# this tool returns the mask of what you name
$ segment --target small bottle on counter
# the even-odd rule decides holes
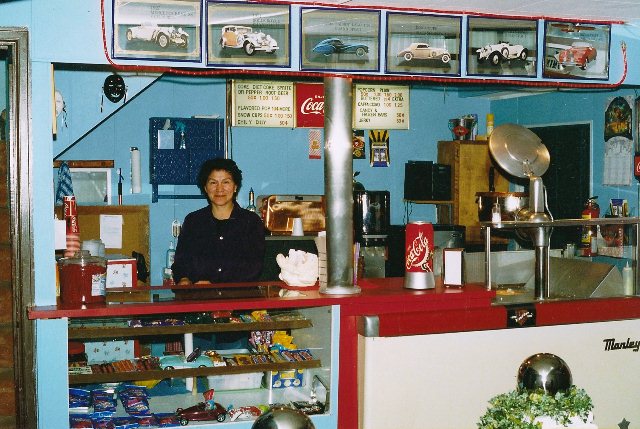
[[[171,268],[171,267],[174,261],[175,255],[175,250],[173,241],[170,241],[169,247],[166,253],[166,268],[172,269]]]
[[[255,213],[257,212],[257,208],[255,204],[255,199],[254,192],[252,188],[250,188],[249,195],[249,203],[247,207],[245,208],[248,210]]]
[[[488,140],[493,131],[494,127],[494,114],[490,113],[489,112],[486,116],[486,136]]]
[[[630,266],[628,260],[625,267],[622,270],[623,291],[624,295],[630,296],[635,294],[634,287],[633,270]]]

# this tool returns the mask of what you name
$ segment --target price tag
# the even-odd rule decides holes
[[[409,129],[409,86],[403,86],[373,85],[362,84],[357,84],[355,88],[353,112],[353,129]]]
[[[252,81],[238,81],[233,82],[233,125],[248,127],[280,127],[291,128],[295,127],[294,114],[294,86],[292,82]]]

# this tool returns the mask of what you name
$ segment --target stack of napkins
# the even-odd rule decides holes
[[[326,240],[326,231],[320,231],[314,239],[318,253],[318,266],[319,284],[321,288],[327,286],[327,263]]]
[[[282,254],[276,255],[276,260],[281,270],[279,278],[289,286],[314,286],[318,278],[318,259],[317,255],[299,250],[290,249],[287,258]]]

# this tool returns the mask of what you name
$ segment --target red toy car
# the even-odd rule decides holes
[[[597,51],[593,46],[593,45],[587,42],[573,42],[571,47],[562,51],[558,55],[558,61],[561,66],[577,66],[584,70],[590,62],[595,60],[597,55]]]
[[[216,402],[213,408],[209,408],[205,402],[201,402],[186,409],[179,408],[175,411],[181,425],[185,426],[191,421],[206,421],[215,420],[222,423],[227,417],[227,411],[223,406]]]

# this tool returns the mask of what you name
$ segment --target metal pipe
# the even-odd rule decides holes
[[[485,239],[485,283],[487,290],[491,290],[491,286],[492,281],[491,274],[491,228],[488,226],[484,227]]]
[[[355,294],[361,291],[354,283],[353,244],[353,191],[352,184],[353,176],[352,153],[352,79],[339,77],[326,77],[324,81],[325,141],[324,157],[327,249],[327,286],[320,288],[320,293],[331,294]]]
[[[535,267],[535,278],[534,291],[535,299],[540,300],[544,300],[550,297],[549,258],[549,245],[544,246],[535,246],[535,253],[536,262]]]

